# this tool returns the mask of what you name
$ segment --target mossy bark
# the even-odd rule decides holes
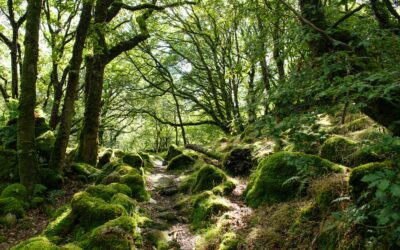
[[[36,103],[36,91],[37,69],[39,50],[39,32],[41,9],[41,0],[28,0],[25,40],[24,44],[25,48],[25,55],[22,67],[21,88],[21,92],[19,102],[19,113],[17,127],[18,164],[21,184],[22,183],[30,189],[35,184],[39,182],[39,177],[37,171],[37,156],[35,146],[35,116],[34,111]]]
[[[84,1],[82,12],[77,29],[75,44],[74,44],[72,57],[70,61],[70,68],[65,98],[61,117],[60,126],[55,143],[50,162],[50,166],[51,166],[61,172],[64,165],[68,143],[72,125],[72,120],[74,113],[74,107],[79,81],[80,68],[82,61],[82,57],[84,46],[89,28],[91,17],[91,13],[93,6],[93,1]]]

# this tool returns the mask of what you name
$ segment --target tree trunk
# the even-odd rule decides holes
[[[11,46],[10,50],[11,50],[11,64],[12,82],[12,98],[18,98],[18,74],[19,76],[18,67],[18,27],[14,28],[13,29],[13,37]]]
[[[60,121],[60,125],[49,165],[62,172],[65,161],[66,151],[68,144],[72,126],[72,122],[74,114],[75,99],[76,99],[79,82],[80,68],[81,67],[83,51],[89,28],[90,24],[91,16],[93,5],[93,1],[85,1],[83,5],[80,20],[77,28],[75,42],[73,48],[72,57],[70,61],[70,66],[66,92]]]
[[[247,102],[248,122],[250,124],[254,123],[256,119],[256,105],[257,107],[256,100],[256,94],[254,81],[255,77],[255,65],[253,64],[249,73],[248,91]]]
[[[59,109],[62,96],[63,92],[61,83],[58,78],[58,67],[56,63],[53,63],[51,77],[51,81],[50,85],[52,85],[54,90],[54,98],[52,106],[50,119],[49,122],[50,127],[54,130],[56,127],[59,121]]]
[[[86,98],[85,99],[85,110],[82,130],[81,131],[78,156],[78,160],[95,166],[97,162],[98,144],[99,120],[101,108],[102,90],[103,88],[104,72],[106,64],[101,56],[95,56],[93,59],[92,64],[89,71],[86,72],[85,87]]]
[[[18,164],[21,183],[29,188],[27,190],[32,190],[33,185],[39,182],[39,177],[37,171],[37,157],[35,145],[35,116],[34,112],[36,101],[36,91],[37,69],[39,50],[39,32],[41,8],[41,0],[28,0],[25,40],[24,44],[25,48],[25,54],[22,67],[21,84],[21,93],[19,103],[19,112],[17,130],[18,160]]]

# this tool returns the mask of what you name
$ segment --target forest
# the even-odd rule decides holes
[[[396,0],[52,0],[0,0],[0,249],[25,250],[273,250],[277,249],[368,250],[400,250],[400,2]]]

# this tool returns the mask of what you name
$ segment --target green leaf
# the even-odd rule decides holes
[[[400,197],[400,185],[396,184],[392,185],[391,184],[390,190],[391,194],[396,197]]]
[[[384,179],[386,180],[382,180],[378,185],[379,186],[377,186],[379,190],[383,191],[387,190],[388,186],[389,188],[390,182],[391,181]]]

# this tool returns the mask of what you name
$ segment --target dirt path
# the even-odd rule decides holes
[[[190,229],[190,225],[187,219],[183,216],[174,208],[178,199],[178,185],[181,180],[181,176],[168,172],[160,160],[157,160],[151,174],[147,179],[147,186],[152,196],[152,200],[144,206],[147,211],[158,229],[150,229],[149,233],[156,234],[158,238],[162,238],[170,243],[170,249],[190,250],[194,250],[196,245],[196,241],[200,239],[200,235],[195,235]],[[232,194],[226,197],[231,203],[231,210],[225,213],[225,218],[228,218],[229,223],[227,230],[235,231],[243,229],[245,227],[252,210],[244,204],[241,198],[243,192],[248,182],[242,179],[237,179],[238,184]],[[157,249],[149,244],[145,249]]]
[[[155,233],[162,237],[166,240],[170,242],[171,249],[191,250],[195,249],[195,244],[198,237],[192,234],[190,227],[186,218],[180,215],[178,211],[174,209],[177,200],[179,177],[166,171],[166,166],[164,166],[160,160],[156,160],[152,174],[147,179],[147,187],[151,193],[152,199],[145,207],[155,224],[161,228],[149,233]],[[154,249],[147,246],[146,249]]]

